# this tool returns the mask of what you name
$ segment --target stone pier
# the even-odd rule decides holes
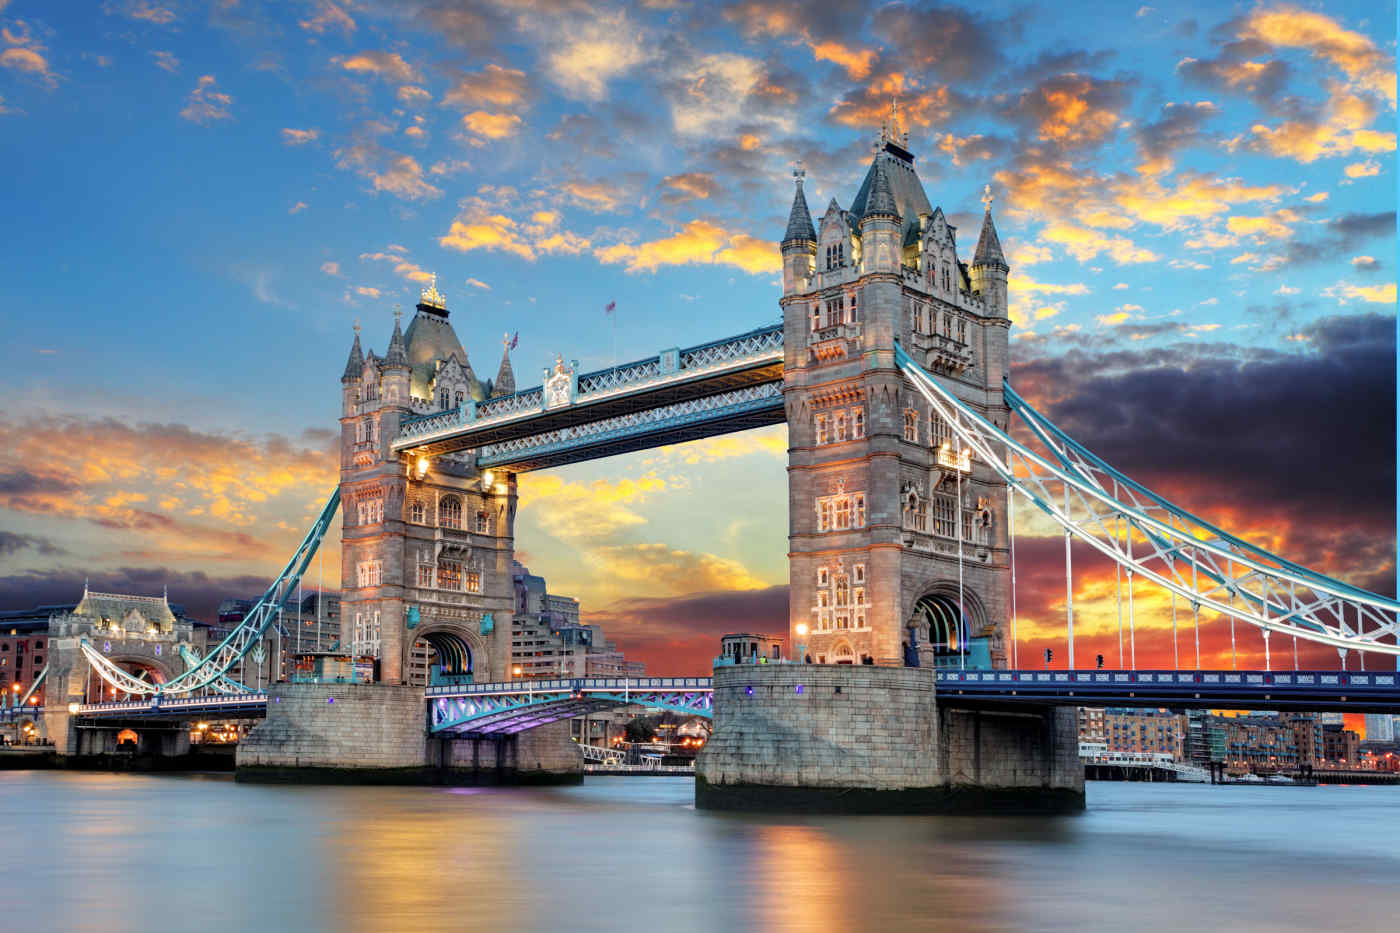
[[[742,665],[714,669],[714,733],[697,761],[696,804],[701,808],[838,812],[943,813],[1002,812],[1075,812],[1084,808],[1083,770],[1077,755],[1077,725],[1072,708],[1047,708],[1036,713],[975,710],[939,706],[932,669],[849,665]]]
[[[319,783],[443,784],[447,785],[581,783],[584,767],[580,751],[570,738],[567,721],[520,734],[492,739],[439,739],[428,736],[423,688],[369,684],[282,684],[270,686],[266,720],[244,737],[237,750],[237,780]]]

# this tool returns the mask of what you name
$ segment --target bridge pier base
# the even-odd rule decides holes
[[[697,761],[696,804],[700,808],[824,812],[955,813],[990,812],[1074,812],[1084,809],[1083,770],[1077,756],[1077,723],[1072,709],[1048,708],[1034,712],[998,712],[939,707],[935,694],[934,673],[931,669],[832,665],[747,665],[714,669],[714,733]]]
[[[373,684],[278,684],[269,687],[266,719],[239,742],[235,777],[241,781],[376,784],[440,784],[444,785],[578,783],[583,777],[582,756],[569,737],[567,722],[546,726],[520,735],[486,739],[440,739],[428,736],[426,707],[422,688]]]

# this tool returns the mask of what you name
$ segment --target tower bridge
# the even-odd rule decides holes
[[[240,771],[255,776],[352,772],[364,779],[555,779],[581,776],[581,764],[559,720],[600,706],[641,701],[713,716],[716,729],[697,766],[697,801],[704,805],[939,809],[968,805],[1082,808],[1073,706],[1100,703],[1394,709],[1394,675],[1272,670],[1271,635],[1354,651],[1399,655],[1398,603],[1290,562],[1197,517],[1116,470],[1034,409],[1009,383],[1007,272],[988,197],[972,257],[961,258],[956,227],[928,200],[905,143],[884,135],[849,209],[832,200],[814,225],[799,172],[782,242],[781,324],[587,373],[559,356],[537,386],[517,391],[507,344],[494,380],[477,377],[434,281],[405,332],[397,317],[384,355],[363,349],[358,326],[342,378],[340,481],[305,540],[240,628],[205,654],[180,649],[188,667],[156,683],[131,675],[84,638],[58,665],[60,684],[90,669],[131,699],[165,697],[239,694],[237,666],[263,639],[341,509],[342,627],[349,651],[374,663],[370,684],[271,684],[261,705],[267,719],[239,746]],[[782,421],[788,428],[790,663],[716,667],[713,678],[654,684],[508,681],[519,474]],[[1072,542],[1076,539],[1179,599],[1198,641],[1201,611],[1262,635],[1265,672],[1201,671],[1199,652],[1177,672],[1075,669]],[[1033,672],[1019,665],[1015,626],[1015,508],[1029,504],[1065,533],[1067,672]],[[410,684],[407,659],[415,647],[431,657],[431,683]],[[60,733],[68,696],[53,690],[50,709]],[[1134,646],[1132,587],[1128,591],[1129,643]],[[1017,419],[1033,441],[1010,433]]]

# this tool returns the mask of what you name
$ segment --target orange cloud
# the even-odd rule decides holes
[[[196,87],[186,99],[186,105],[180,112],[181,117],[194,123],[207,124],[216,120],[230,119],[232,114],[228,111],[233,99],[230,95],[216,90],[214,86],[216,82],[212,74],[199,77]]]
[[[514,107],[527,99],[532,91],[524,71],[489,64],[480,71],[462,75],[441,99],[444,104],[467,109],[488,105],[497,109]]]
[[[869,75],[874,61],[879,53],[874,49],[859,49],[847,46],[834,40],[825,40],[820,42],[808,42],[815,60],[832,62],[844,68],[851,79],[860,81]]]
[[[1304,49],[1311,51],[1315,57],[1328,61],[1342,70],[1358,87],[1382,95],[1393,109],[1396,105],[1396,77],[1393,59],[1381,51],[1370,38],[1344,28],[1335,20],[1324,14],[1287,6],[1270,9],[1257,9],[1247,17],[1239,32],[1239,37],[1257,39],[1273,46]]]
[[[522,124],[521,118],[513,114],[501,113],[490,113],[478,110],[463,116],[462,121],[464,127],[476,135],[490,139],[501,139],[514,135]]]
[[[285,128],[281,130],[283,143],[292,146],[299,146],[316,140],[319,136],[319,129],[305,129]]]
[[[687,223],[681,231],[669,237],[639,244],[621,243],[595,249],[594,254],[605,264],[624,264],[629,272],[652,271],[667,265],[713,264],[732,265],[751,274],[778,272],[781,268],[781,257],[775,243],[758,239],[744,233],[731,232],[707,221],[694,220]]]
[[[346,58],[333,58],[332,63],[337,64],[346,71],[362,74],[371,74],[396,83],[405,84],[421,80],[420,73],[397,53],[380,51],[365,51]]]
[[[354,20],[346,11],[336,4],[327,0],[320,0],[317,5],[316,13],[308,19],[299,21],[299,26],[305,30],[318,34],[323,34],[331,29],[337,29],[348,37],[357,28]]]
[[[1125,237],[1105,235],[1095,230],[1066,223],[1051,223],[1041,233],[1042,239],[1062,245],[1066,251],[1081,261],[1092,259],[1101,253],[1106,253],[1115,263],[1122,265],[1157,261],[1160,257],[1150,250],[1136,245]]]

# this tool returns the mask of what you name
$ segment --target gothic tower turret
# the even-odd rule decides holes
[[[989,313],[1005,317],[1008,313],[1008,296],[1007,285],[1009,268],[1002,251],[991,213],[992,196],[989,185],[985,185],[983,199],[985,210],[982,226],[970,271],[970,277],[973,291],[983,297]]]
[[[817,239],[803,189],[805,171],[800,164],[793,172],[795,180],[795,192],[787,227],[781,247],[783,259],[783,295],[788,295],[805,291],[813,273],[817,246]]]
[[[860,221],[862,272],[897,272],[901,261],[901,219],[882,158],[877,155],[872,168],[872,179],[864,213]]]

